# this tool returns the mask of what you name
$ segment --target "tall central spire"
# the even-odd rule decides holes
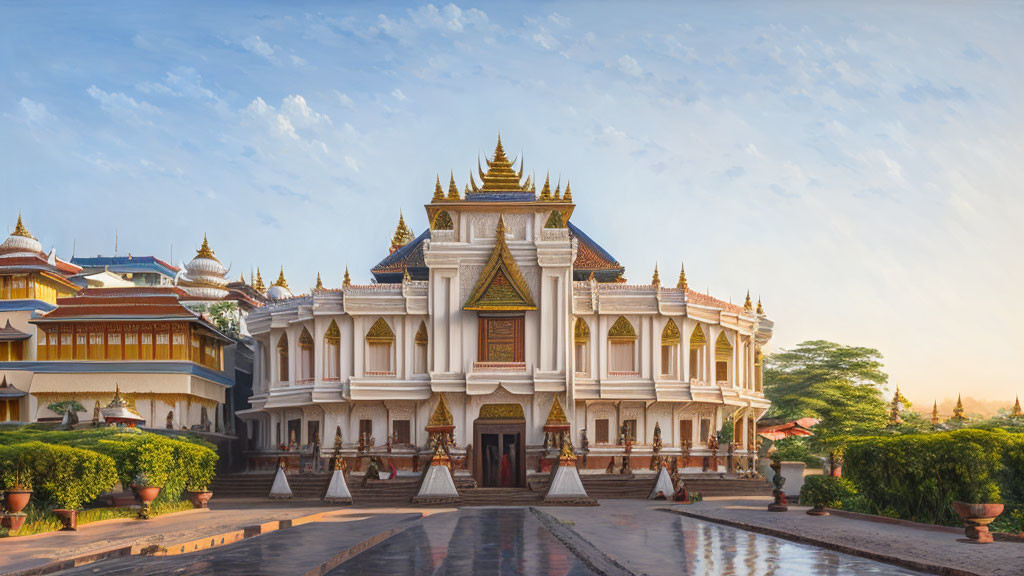
[[[483,185],[478,189],[471,178],[474,193],[514,192],[529,192],[528,186],[522,183],[523,168],[522,161],[517,172],[513,166],[516,161],[510,161],[505,153],[499,133],[498,140],[492,158],[485,159],[488,169],[485,174],[478,161],[478,173]]]

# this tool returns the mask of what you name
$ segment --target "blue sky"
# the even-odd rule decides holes
[[[208,232],[212,246],[235,273],[259,266],[270,281],[281,264],[296,291],[309,288],[319,270],[327,285],[339,285],[347,263],[356,282],[369,280],[369,268],[384,255],[401,209],[415,232],[422,232],[435,175],[453,170],[461,188],[479,153],[490,153],[499,129],[509,153],[524,153],[527,171],[571,181],[577,208],[572,220],[619,258],[633,282],[647,282],[657,261],[665,278],[674,278],[684,259],[692,286],[739,303],[748,288],[778,323],[774,348],[817,337],[880,348],[906,395],[922,404],[957,394],[1009,399],[1024,391],[1022,337],[1024,130],[1024,7],[1020,4],[859,3],[554,3],[410,4],[130,2],[101,4],[5,2],[0,13],[0,217],[10,229],[20,209],[31,231],[63,256],[110,254],[116,227],[121,251],[187,260]]]

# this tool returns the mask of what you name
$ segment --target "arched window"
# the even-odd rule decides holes
[[[367,350],[367,375],[394,375],[394,367],[392,359],[395,337],[394,333],[386,321],[379,317],[366,334]]]
[[[732,383],[732,378],[731,372],[733,348],[726,335],[723,331],[716,340],[715,351],[715,378],[718,383]]]
[[[305,382],[312,381],[314,377],[314,342],[312,337],[308,330],[304,328],[299,337],[300,363],[299,380]]]
[[[287,334],[282,334],[277,344],[279,373],[279,382],[289,382],[289,348]]]
[[[689,378],[692,380],[702,381],[705,373],[704,366],[705,359],[703,352],[707,343],[707,339],[699,323],[694,329],[690,337],[689,346]]]
[[[324,380],[335,381],[340,380],[340,331],[337,324],[333,319],[324,336]]]
[[[677,373],[676,366],[678,362],[678,351],[681,340],[680,332],[676,324],[673,319],[669,319],[663,330],[661,340],[661,375],[665,377],[674,377]]]
[[[589,326],[583,318],[577,318],[574,330],[574,364],[576,373],[582,375],[586,375],[590,364],[589,353],[590,331]]]
[[[425,322],[422,321],[414,337],[415,350],[414,359],[414,374],[426,374],[428,370],[427,368],[428,348],[428,336]]]
[[[620,316],[608,331],[609,351],[609,374],[613,376],[636,376],[636,349],[637,336],[634,327],[624,316]]]

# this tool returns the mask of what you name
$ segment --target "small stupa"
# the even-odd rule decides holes
[[[660,499],[671,499],[675,491],[673,485],[671,477],[664,463],[662,464],[654,486],[648,498],[649,500]]]
[[[458,502],[460,498],[453,479],[450,467],[451,462],[446,443],[438,440],[429,467],[424,477],[417,495],[412,499],[412,503],[453,503]]]
[[[595,500],[587,495],[576,465],[576,458],[570,438],[567,436],[563,442],[557,468],[555,470],[547,493],[544,498],[545,502],[554,502],[568,504],[596,504]]]
[[[352,496],[345,479],[345,460],[340,455],[340,451],[342,442],[340,426],[336,432],[334,453],[331,459],[333,467],[332,476],[325,494],[323,498],[323,501],[338,504],[352,504]]]
[[[279,464],[269,496],[271,499],[290,499],[293,495],[287,478],[285,472],[285,461],[282,459]]]

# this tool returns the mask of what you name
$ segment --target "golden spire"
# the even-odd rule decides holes
[[[572,200],[571,190],[570,183],[571,182],[567,181],[567,185],[563,198],[563,200],[567,202],[571,202]]]
[[[450,174],[450,180],[447,199],[452,200],[459,200],[460,198],[459,191],[454,179],[453,170]]]
[[[279,276],[272,286],[278,286],[290,290],[284,276],[283,269],[283,264],[280,270]]]
[[[902,395],[900,394],[898,382],[897,384],[894,395],[890,405],[890,409],[889,422],[890,426],[895,426],[901,423],[902,419],[900,415],[900,411],[902,407]]]
[[[952,415],[950,420],[962,421],[967,419],[964,414],[964,410],[960,394],[958,394],[958,399]]]
[[[762,304],[760,296],[757,302],[756,311],[757,315],[764,315],[764,310]]]
[[[350,277],[349,271],[347,266],[346,266],[342,285],[344,289],[345,288],[350,287],[352,283]]]
[[[34,238],[25,227],[23,224],[22,219],[20,212],[19,213],[15,229],[11,235],[14,236],[19,236],[29,238]]]
[[[488,171],[484,173],[478,159],[478,172],[482,180],[482,186],[479,190],[473,181],[471,171],[471,184],[474,192],[523,192],[528,191],[522,182],[522,169],[517,173],[505,153],[499,134],[497,143],[492,159],[485,159],[488,166]]]
[[[433,201],[443,200],[444,198],[443,191],[439,179],[439,175],[437,175],[436,180],[434,194],[432,200]]]
[[[938,412],[937,405],[937,401],[933,401],[933,409],[932,413],[931,422],[933,426],[937,426],[940,422]]]
[[[551,200],[550,181],[550,174],[548,173],[545,180],[539,199],[542,200]]]
[[[244,285],[246,282],[245,283],[244,273],[240,273],[239,282]]]
[[[1018,396],[1013,407],[1012,411],[1010,415],[1012,417],[1020,417],[1024,416],[1024,412],[1022,412],[1021,406],[1019,400],[1019,396]]]
[[[753,307],[750,296],[749,290],[748,289],[743,307],[745,312],[752,312]]]
[[[552,199],[555,200],[560,200],[561,198],[560,181],[560,177],[559,180],[557,184],[556,183],[556,188]]]
[[[266,288],[259,268],[257,268],[255,280],[253,281],[252,286],[255,290],[261,293],[265,292]]]
[[[656,287],[660,287],[661,284],[659,272],[657,263],[656,263],[652,279],[651,284]]]
[[[200,249],[197,252],[196,258],[204,258],[208,259],[217,260],[212,249],[210,247],[208,242],[206,233],[204,233],[204,239]]]
[[[320,291],[324,290],[324,287],[321,278],[320,274],[318,271],[316,279],[316,283],[314,287],[314,291]]]
[[[684,291],[688,290],[688,285],[686,276],[685,271],[685,265],[681,263],[681,269],[678,281],[677,282],[677,288]]]
[[[400,210],[400,218],[391,243],[391,254],[406,245],[413,240],[412,232],[404,221],[404,216]]]

